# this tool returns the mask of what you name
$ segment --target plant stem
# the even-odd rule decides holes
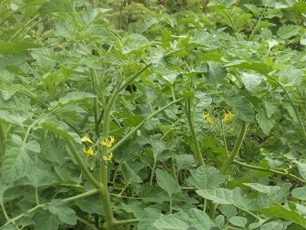
[[[296,107],[293,103],[293,101],[292,101],[290,96],[289,95],[289,94],[283,85],[277,80],[273,78],[270,78],[276,83],[277,83],[284,92],[289,101],[290,105],[291,105],[298,120],[299,125],[302,131],[302,135],[305,142],[306,142],[306,133],[305,128],[302,121],[300,116],[299,115],[298,111]]]
[[[96,188],[100,190],[101,189],[105,186],[104,185],[99,183],[96,179],[89,171],[87,167],[79,155],[79,153],[76,149],[74,145],[71,141],[72,140],[66,139],[68,145],[70,150],[78,164],[80,168],[83,173],[87,178],[91,184],[95,186]]]
[[[191,110],[191,99],[187,99],[185,106],[185,110],[187,118],[187,119],[190,129],[193,141],[193,142],[195,145],[195,149],[196,157],[198,161],[200,166],[204,165],[205,164],[202,155],[199,143],[197,139],[197,138],[194,127],[194,119],[192,119]]]
[[[6,211],[2,201],[1,200],[0,204],[2,211],[6,220],[7,221],[11,220],[10,219]]]
[[[243,121],[242,124],[240,131],[233,149],[231,153],[225,161],[222,166],[220,170],[221,174],[225,174],[228,169],[233,163],[241,147],[247,131],[248,123],[247,123]],[[210,214],[209,212],[210,218],[214,218],[216,214],[216,210],[218,205],[214,203],[211,203],[210,208]]]
[[[247,123],[243,121],[242,124],[240,132],[233,149],[230,155],[229,156],[225,161],[222,166],[220,170],[221,173],[225,174],[225,173],[231,165],[235,159],[237,155],[238,154],[241,147],[246,134],[247,129],[248,125]]]
[[[45,204],[40,204],[30,209],[29,209],[23,213],[11,219],[8,218],[6,224],[5,222],[4,226],[15,222],[20,219],[30,214],[35,212],[40,209],[45,207],[50,203],[43,203]],[[70,202],[83,198],[93,195],[99,192],[99,190],[97,189],[93,189],[91,190],[78,195],[63,199],[62,201],[65,202]]]
[[[137,219],[128,219],[126,220],[115,220],[113,224],[116,225],[125,225],[134,223],[138,223],[140,221]]]
[[[182,98],[171,102],[163,107],[154,112],[147,117],[142,120],[139,124],[126,135],[118,142],[108,150],[111,152],[112,152],[120,146],[136,132],[147,120],[149,120],[155,116],[169,107],[174,104],[179,102],[183,100]]]
[[[255,170],[260,171],[270,172],[276,174],[289,177],[304,184],[306,181],[303,179],[293,174],[287,172],[283,172],[278,170],[267,168],[266,168],[255,166],[250,165],[245,163],[234,160],[234,162],[233,163],[241,166],[247,168]]]

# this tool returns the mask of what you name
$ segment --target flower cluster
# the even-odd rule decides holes
[[[115,140],[113,136],[110,136],[110,137],[103,139],[100,141],[101,145],[107,148],[111,148]],[[114,153],[110,152],[106,155],[102,155],[104,156],[102,157],[104,161],[111,161],[113,156],[113,154]]]
[[[205,122],[211,126],[211,127],[214,126],[215,122],[213,117],[211,115],[203,113],[202,116]],[[222,122],[228,122],[233,120],[234,115],[229,111],[225,112],[224,111]]]
[[[86,157],[90,157],[96,155],[97,153],[94,149],[94,143],[90,138],[88,135],[86,135],[82,137],[81,141],[86,144],[87,143],[91,144],[91,146],[87,148],[85,147],[83,147],[83,151],[86,156]],[[101,145],[106,148],[110,149],[115,141],[115,140],[113,136],[110,136],[110,137],[102,139],[100,142]],[[113,154],[112,152],[108,152],[107,155],[103,155],[103,157],[102,157],[104,161],[111,161],[113,156]]]

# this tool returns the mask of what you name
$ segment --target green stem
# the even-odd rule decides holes
[[[113,224],[116,225],[125,225],[134,223],[138,223],[140,221],[137,219],[128,219],[126,220],[115,220]]]
[[[305,143],[306,141],[306,133],[305,128],[302,121],[301,117],[300,117],[297,109],[295,105],[294,105],[292,100],[284,86],[277,80],[273,78],[270,78],[276,83],[277,83],[284,92],[289,101],[290,105],[291,105],[298,120],[299,125],[302,131],[302,135],[304,139]]]
[[[237,139],[233,149],[231,153],[225,161],[222,166],[220,170],[221,174],[225,174],[228,169],[233,163],[241,147],[247,131],[248,123],[247,123],[243,121],[242,124],[239,135]],[[217,207],[218,205],[214,203],[211,203],[210,208],[210,212],[209,214],[212,219],[215,218],[216,212]]]
[[[91,184],[95,187],[100,190],[101,189],[105,186],[104,185],[99,183],[96,179],[89,171],[83,160],[81,158],[78,151],[76,150],[75,145],[70,141],[72,140],[66,139],[68,145],[70,150],[78,164],[80,168],[83,173],[87,178]]]
[[[100,131],[100,126],[98,122],[99,116],[99,102],[98,104],[99,98],[97,90],[97,79],[96,74],[94,70],[91,70],[91,79],[92,83],[93,91],[96,96],[94,99],[94,111],[95,127],[95,131],[96,135],[99,135]]]
[[[226,174],[225,173],[231,165],[235,159],[237,155],[238,154],[241,147],[246,134],[247,129],[248,125],[246,122],[242,122],[242,124],[240,132],[235,144],[235,145],[231,153],[227,159],[226,159],[221,168],[220,171],[222,174]]]
[[[77,220],[85,225],[86,225],[87,228],[85,229],[90,228],[88,229],[98,230],[96,227],[87,221],[80,217],[77,217]]]
[[[233,163],[243,167],[259,171],[269,172],[280,175],[289,177],[295,180],[304,184],[306,181],[303,179],[293,174],[287,172],[283,172],[281,171],[268,168],[258,167],[259,166],[254,166],[241,162],[235,160]]]
[[[142,120],[139,124],[126,135],[118,142],[113,146],[111,147],[109,151],[112,152],[120,146],[134,134],[144,123],[152,118],[172,105],[179,102],[183,100],[184,99],[178,99],[174,101],[173,101],[161,108],[151,114],[147,117]]]
[[[227,142],[223,123],[221,120],[221,128],[223,139],[224,144],[227,156],[231,155],[229,154]]]
[[[195,145],[195,149],[196,157],[198,161],[201,166],[205,164],[202,155],[199,143],[197,139],[197,138],[194,127],[194,122],[192,118],[191,111],[191,99],[187,99],[185,106],[185,110],[187,118],[187,119],[190,129],[193,141],[193,142]]]
[[[0,205],[3,213],[6,220],[7,221],[11,220],[10,219],[7,213],[3,204],[3,202],[0,202]]]
[[[7,221],[4,225],[4,226],[15,222],[24,217],[35,212],[40,209],[45,207],[50,203],[43,203],[45,204],[40,204],[30,209],[29,209],[23,213],[11,219],[7,219]],[[83,198],[94,195],[94,194],[98,193],[99,190],[97,189],[93,189],[91,190],[86,192],[78,195],[63,199],[62,201],[65,202],[70,202]]]
[[[153,166],[152,166],[150,178],[149,185],[152,186],[153,182],[154,175],[156,166],[156,159],[154,159]]]

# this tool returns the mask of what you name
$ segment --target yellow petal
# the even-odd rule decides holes
[[[92,143],[93,145],[93,143],[89,136],[88,135],[84,135],[86,136],[82,137],[81,141],[84,142]]]

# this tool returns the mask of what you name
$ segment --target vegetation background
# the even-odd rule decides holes
[[[101,0],[0,0],[0,226],[1,230],[113,229],[166,230],[227,230],[238,229],[255,230],[306,230],[306,154],[305,149],[306,85],[306,31],[305,27],[306,2],[297,0],[163,0]]]

